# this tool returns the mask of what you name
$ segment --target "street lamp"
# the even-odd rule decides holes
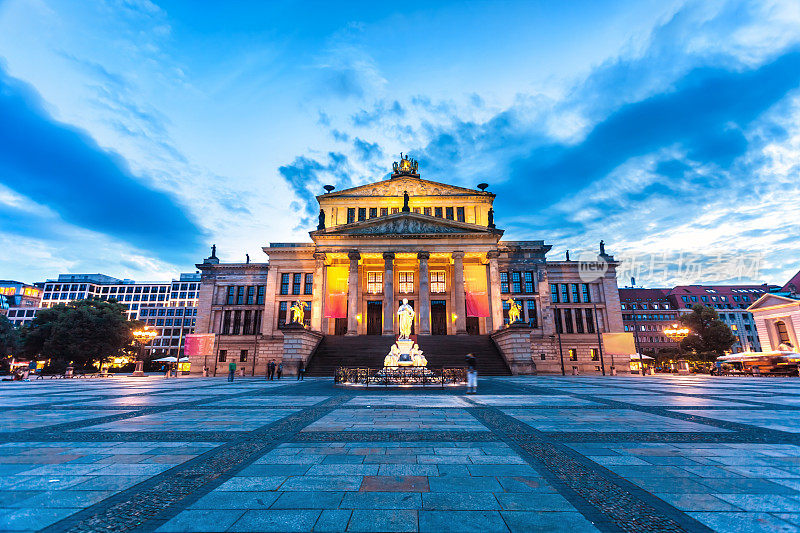
[[[682,340],[687,337],[690,332],[689,328],[681,327],[676,323],[667,328],[662,331],[666,336],[675,341],[678,342]]]
[[[147,325],[141,329],[132,332],[134,338],[139,345],[138,356],[132,376],[144,376],[143,367],[143,350],[144,346],[151,342],[158,334],[156,330],[150,329]]]

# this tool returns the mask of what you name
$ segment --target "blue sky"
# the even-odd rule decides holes
[[[315,222],[315,197],[327,182],[340,188],[384,178],[400,151],[413,154],[424,178],[472,187],[485,180],[496,194],[496,221],[510,239],[543,239],[554,245],[552,258],[593,254],[600,238],[626,266],[621,285],[631,273],[644,285],[741,280],[782,283],[800,268],[800,7],[796,1],[458,2],[350,3],[341,7],[329,2],[199,2],[0,0],[0,247],[0,277],[33,282],[64,272],[98,272],[139,279],[168,279],[205,257],[212,241],[225,261],[262,257],[260,247],[271,241],[304,241]]]

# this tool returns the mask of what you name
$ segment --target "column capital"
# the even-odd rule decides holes
[[[430,257],[430,252],[425,251],[421,251],[417,253],[417,257],[419,260],[423,260],[427,261]]]
[[[350,250],[352,251],[348,252],[348,257],[351,261],[356,260],[356,261],[361,259],[361,257],[360,253],[356,250]]]
[[[487,251],[486,255],[487,259],[495,259],[499,258],[500,252],[495,250],[490,250],[492,251]]]
[[[395,259],[395,252],[394,252],[386,251],[388,252],[383,252],[383,259],[386,261],[391,261]]]
[[[454,259],[463,259],[465,255],[463,251],[454,251],[452,252],[451,253],[451,257]]]
[[[314,259],[318,261],[324,261],[326,258],[326,253],[322,252],[315,252],[313,255]]]

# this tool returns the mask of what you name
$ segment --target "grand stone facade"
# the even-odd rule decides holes
[[[245,375],[263,375],[268,361],[284,362],[286,373],[292,373],[300,360],[306,360],[324,335],[397,335],[397,306],[406,298],[417,312],[414,335],[491,335],[513,372],[600,373],[613,365],[605,338],[623,333],[614,259],[602,249],[592,264],[545,259],[551,247],[540,240],[503,241],[503,231],[495,226],[492,205],[496,196],[484,189],[469,189],[422,179],[409,159],[402,159],[390,179],[339,191],[331,190],[317,197],[320,208],[319,224],[307,243],[272,243],[262,249],[270,260],[263,263],[220,263],[214,254],[197,266],[202,273],[196,332],[216,334],[214,352],[192,357],[192,371],[225,372],[231,359]],[[295,301],[306,303],[305,328],[287,326],[291,319],[290,308]],[[508,326],[508,301],[511,297],[522,306],[520,322]],[[620,371],[627,371],[628,360],[615,362]]]

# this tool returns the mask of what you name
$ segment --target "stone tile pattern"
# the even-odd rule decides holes
[[[66,531],[128,530],[155,531],[539,531],[649,530],[726,531],[800,531],[800,381],[757,378],[656,377],[524,377],[481,379],[480,396],[464,396],[462,390],[428,391],[401,390],[359,391],[335,388],[328,380],[266,382],[261,379],[238,379],[231,385],[220,379],[133,379],[14,382],[0,387],[0,489],[0,531]]]

